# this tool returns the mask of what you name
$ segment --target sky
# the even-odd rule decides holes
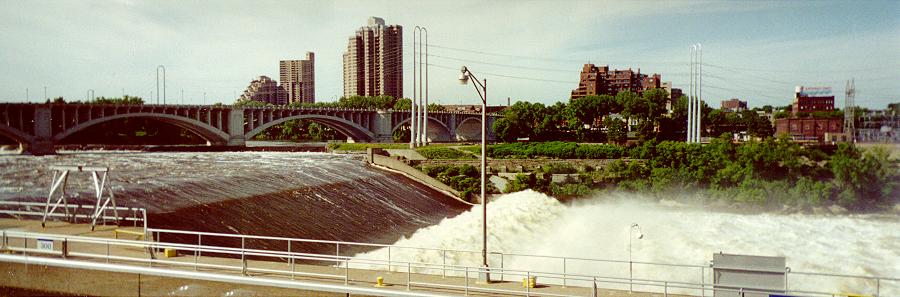
[[[429,99],[441,104],[475,104],[481,102],[472,87],[458,85],[459,68],[465,64],[477,78],[488,79],[488,104],[506,104],[507,98],[548,104],[568,100],[571,90],[577,87],[581,65],[589,63],[658,74],[678,88],[688,89],[691,45],[699,42],[703,48],[703,100],[716,108],[721,100],[738,97],[753,106],[791,104],[795,85],[832,87],[838,108],[843,106],[845,81],[855,79],[857,105],[882,109],[890,102],[900,102],[900,1],[384,1],[43,1],[0,0],[0,102],[40,101],[60,96],[70,100],[84,100],[92,89],[96,96],[116,97],[126,94],[156,102],[158,65],[166,66],[166,102],[190,104],[232,103],[254,78],[264,74],[278,81],[278,61],[284,59],[303,59],[307,51],[315,52],[316,101],[336,101],[342,94],[342,57],[349,37],[373,15],[404,27],[404,96],[412,97],[412,28],[424,25],[429,33]]]

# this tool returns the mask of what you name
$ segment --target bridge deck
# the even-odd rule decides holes
[[[352,268],[347,272],[342,268],[327,265],[295,264],[294,269],[298,274],[293,276],[288,275],[259,272],[258,269],[290,270],[290,264],[285,262],[247,260],[247,266],[257,270],[246,274],[252,278],[267,278],[313,282],[338,285],[343,285],[345,280],[326,276],[317,276],[308,274],[348,276],[348,286],[372,288],[377,277],[382,277],[387,286],[382,290],[389,295],[391,291],[407,291],[407,279],[415,283],[426,283],[430,285],[413,285],[411,290],[415,292],[449,295],[464,295],[464,289],[437,288],[442,285],[463,287],[467,284],[472,289],[468,293],[473,296],[525,296],[526,292],[519,281],[505,281],[486,284],[476,284],[477,273],[473,272],[467,281],[465,277],[451,276],[442,277],[439,271],[434,274],[391,272],[379,270]],[[45,229],[41,227],[40,221],[32,220],[0,219],[0,229],[5,230],[103,238],[114,238],[116,226],[98,226],[95,231],[90,231],[89,225],[58,222],[50,222]],[[202,255],[198,257],[191,253],[166,259],[162,252],[157,254],[158,259],[172,261],[172,264],[162,263],[154,263],[151,267],[190,271],[197,271],[240,276],[240,270],[203,267],[195,268],[192,263],[212,265],[227,265],[233,267],[240,267],[241,259]],[[95,245],[78,245],[70,242],[68,250],[140,259],[149,257],[147,250],[143,248]],[[568,286],[541,283],[539,278],[537,287],[530,290],[530,295],[591,296],[591,289],[586,287]],[[597,296],[664,296],[660,293],[645,293],[599,289]],[[257,293],[267,295],[283,292],[284,288],[268,288],[260,287]],[[133,265],[147,267],[149,263],[142,263],[126,260],[111,260],[110,263]],[[478,292],[474,287],[515,291],[519,293]],[[25,244],[22,239],[11,238],[7,245],[20,247]],[[106,262],[106,259],[70,257],[71,260]],[[136,235],[120,231],[119,238],[136,239]],[[123,227],[117,229],[141,232],[141,228]],[[37,243],[31,240],[28,245],[32,246]],[[176,261],[185,265],[175,265]]]

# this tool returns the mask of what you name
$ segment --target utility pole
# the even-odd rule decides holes
[[[28,88],[24,89],[26,90],[26,102],[30,102],[30,97],[29,90]]]
[[[163,104],[165,104],[166,98],[165,93],[166,85],[166,70],[164,66],[160,64],[157,68],[157,83],[156,81],[157,89],[157,104],[161,103],[160,102],[160,95],[162,95],[162,100]],[[160,73],[160,69],[162,72],[162,78],[163,84],[162,89],[162,93],[160,93],[160,88],[159,83],[160,79],[159,75]]]
[[[185,90],[181,89],[181,97],[180,104],[184,104],[184,91]]]
[[[47,87],[45,86],[43,87],[44,91],[44,96],[46,101],[47,100],[49,99],[47,95]]]
[[[846,93],[844,109],[844,132],[847,136],[847,141],[855,143],[856,140],[855,135],[855,101],[855,79],[847,80],[845,91]]]

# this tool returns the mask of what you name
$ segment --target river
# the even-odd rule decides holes
[[[0,156],[0,199],[43,200],[51,179],[47,167],[52,164],[89,164],[111,166],[113,186],[121,205],[146,207],[151,212],[150,227],[350,241],[477,251],[481,249],[481,208],[471,208],[395,173],[388,173],[365,165],[360,156],[313,153],[82,153],[40,157],[26,156]],[[900,277],[900,215],[881,214],[829,216],[823,215],[720,212],[674,203],[651,202],[634,194],[614,193],[562,203],[543,194],[527,191],[503,195],[488,204],[489,251],[496,252],[624,260],[628,257],[629,225],[638,223],[645,237],[631,240],[634,261],[707,265],[715,252],[785,257],[791,270]],[[807,277],[791,274],[791,288],[821,291],[874,294],[874,282],[842,278]],[[700,272],[695,268],[676,268],[635,264],[634,277],[676,281],[700,281]],[[627,277],[627,265],[578,261],[567,262],[566,272],[621,277]],[[505,268],[562,272],[562,262],[555,260],[506,256],[502,261]],[[394,259],[441,263],[441,255],[435,252],[394,248]],[[478,265],[480,253],[449,255],[448,264]],[[360,257],[385,259],[386,249],[349,251]],[[899,282],[882,282],[882,296],[900,296]],[[75,176],[70,187],[83,189],[81,197],[88,197],[88,176]],[[311,251],[330,252],[333,247],[309,247]],[[491,257],[491,266],[500,267],[500,258]],[[711,272],[707,268],[703,278],[710,283]]]

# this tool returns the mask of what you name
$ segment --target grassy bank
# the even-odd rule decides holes
[[[614,145],[561,142],[497,144],[489,146],[487,152],[490,158],[510,158],[585,159],[589,158],[620,159],[602,168],[579,168],[564,164],[545,166],[538,170],[521,174],[508,183],[506,192],[531,189],[559,197],[584,196],[596,191],[611,190],[622,190],[651,195],[663,199],[678,193],[694,193],[698,199],[755,205],[774,208],[786,207],[807,208],[835,205],[858,211],[876,210],[892,207],[900,198],[900,189],[897,160],[889,157],[889,153],[880,148],[860,149],[851,145],[842,144],[836,147],[803,147],[788,140],[771,138],[739,144],[735,144],[723,137],[705,145],[666,141],[662,142],[649,141],[641,145],[628,148]],[[477,168],[465,169],[444,167],[422,169],[426,172],[460,191],[470,188],[471,182],[438,178],[438,172],[466,172],[465,176],[477,178]],[[565,182],[551,183],[552,174],[568,174]],[[476,145],[455,149],[476,153],[481,152]]]

